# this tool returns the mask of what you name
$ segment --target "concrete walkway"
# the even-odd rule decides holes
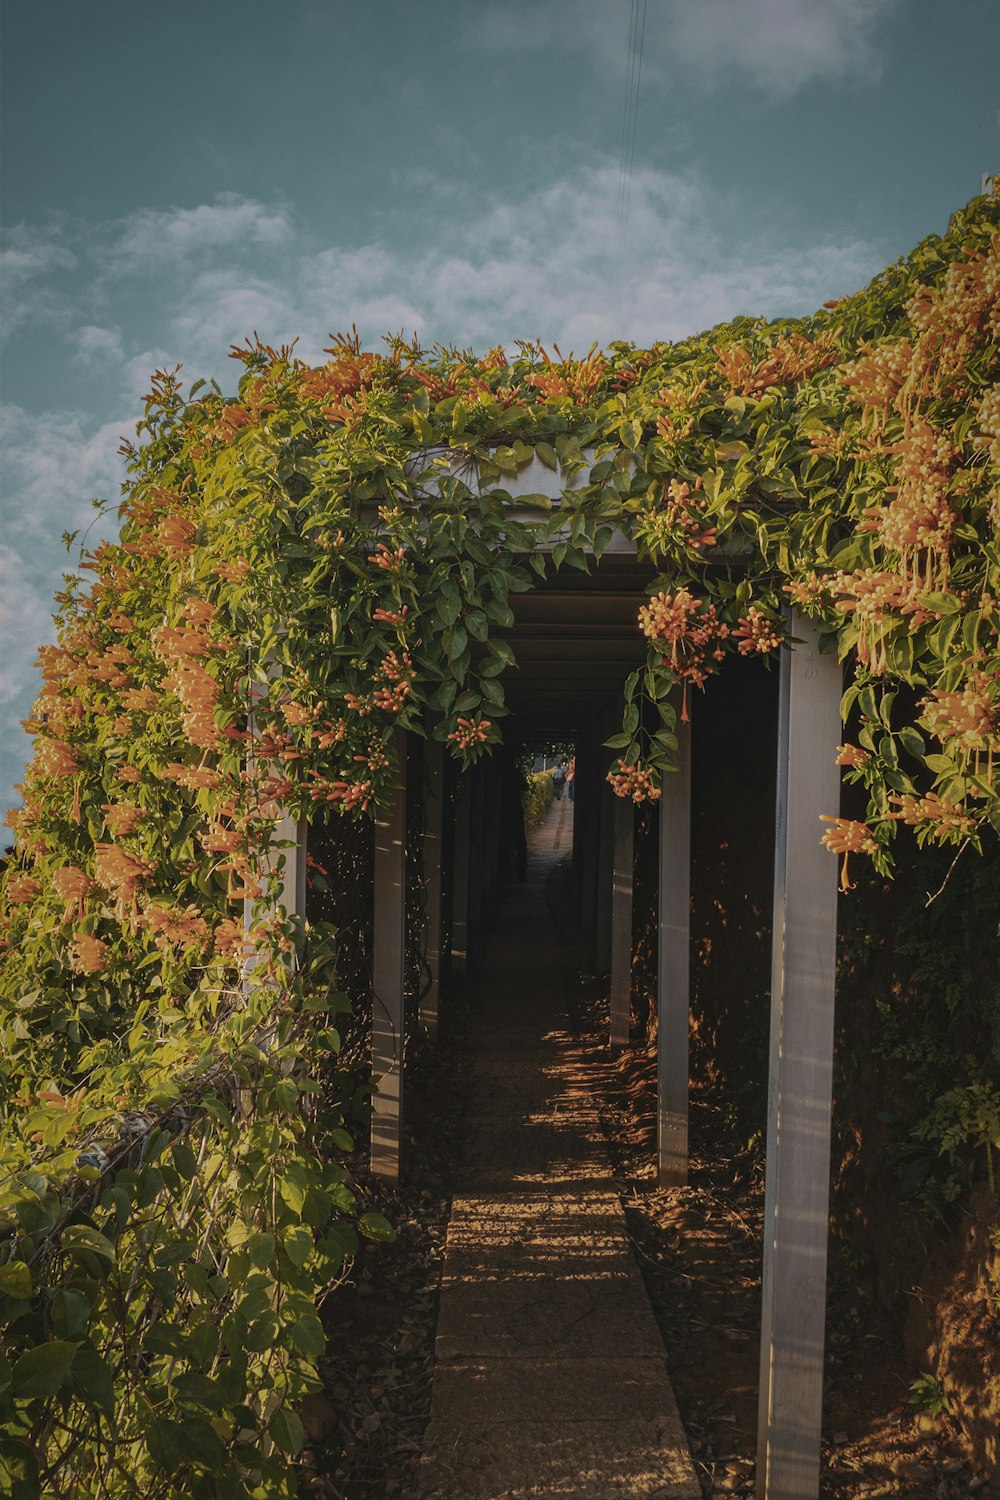
[[[605,1060],[582,1046],[567,1024],[559,952],[545,900],[545,883],[554,863],[570,853],[573,808],[567,799],[554,806],[532,845],[528,883],[509,892],[492,926],[488,959],[473,983],[473,1080],[467,1149],[450,1219],[438,1325],[432,1411],[416,1495],[422,1500],[522,1500],[522,1496],[565,1499],[701,1500],[698,1485],[666,1371],[662,1341],[629,1242],[596,1110]]]

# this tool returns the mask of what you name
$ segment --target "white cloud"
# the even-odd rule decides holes
[[[93,425],[78,415],[62,413],[31,414],[9,403],[0,410],[0,441],[4,454],[4,542],[0,550],[0,635],[4,643],[0,673],[0,809],[12,804],[14,783],[19,780],[31,746],[18,724],[28,713],[39,683],[34,661],[38,646],[53,637],[51,610],[64,574],[71,571],[85,536],[90,547],[115,530],[114,515],[98,516],[90,503],[93,497],[117,501],[123,470],[117,451],[119,435],[134,427],[134,419]],[[70,555],[61,539],[64,531],[80,532]]]
[[[292,228],[288,214],[281,208],[266,207],[257,201],[227,193],[219,195],[213,203],[197,205],[193,208],[161,211],[149,209],[138,210],[122,221],[108,252],[109,265],[116,271],[141,274],[149,267],[188,261],[192,258],[226,249],[244,251],[248,248],[274,250],[290,243]]]
[[[73,342],[75,346],[74,361],[87,368],[97,368],[111,364],[119,364],[125,358],[120,329],[88,324],[78,329],[73,336]]]
[[[786,95],[814,80],[880,72],[873,39],[876,28],[896,0],[678,0],[672,7],[671,41],[683,63],[706,72],[737,70],[757,85]]]
[[[366,343],[374,348],[385,331],[416,330],[426,344],[438,340],[479,347],[538,336],[568,352],[624,335],[640,343],[681,338],[739,313],[796,315],[861,285],[880,268],[884,256],[874,247],[849,238],[783,244],[765,233],[727,234],[727,224],[748,222],[737,204],[719,202],[696,175],[639,169],[633,178],[627,256],[622,272],[621,318],[613,324],[617,165],[604,158],[573,170],[511,202],[469,194],[430,242],[408,236],[359,248],[318,243],[279,209],[241,199],[238,207],[243,225],[279,225],[258,242],[232,241],[218,229],[201,234],[197,269],[181,259],[159,265],[145,348],[129,343],[111,320],[76,328],[76,353],[117,372],[104,409],[134,414],[107,421],[70,412],[33,414],[13,405],[0,412],[5,494],[4,527],[7,627],[2,685],[7,727],[0,735],[0,793],[19,777],[28,747],[15,722],[27,714],[35,688],[34,651],[47,632],[50,603],[70,565],[59,539],[64,530],[88,532],[88,546],[113,529],[113,516],[97,517],[89,504],[93,495],[117,501],[122,474],[118,436],[132,430],[153,370],[183,361],[186,380],[213,375],[230,391],[238,373],[226,355],[254,329],[272,345],[302,337],[298,352],[309,361],[321,360],[328,333],[357,324]],[[174,242],[189,245],[198,237],[184,229]],[[208,224],[193,209],[185,224]]]
[[[19,290],[28,282],[64,269],[73,269],[77,259],[61,242],[60,233],[22,224],[2,231],[0,243],[0,271],[6,295]]]
[[[66,317],[69,309],[62,293],[51,281],[60,272],[73,270],[78,258],[63,244],[60,230],[22,224],[0,231],[0,287],[3,307],[2,332],[4,339],[30,322],[42,323]]]
[[[229,346],[254,331],[273,345],[301,337],[297,351],[308,360],[320,359],[326,333],[357,325],[366,341],[375,342],[387,331],[417,331],[425,341],[448,340],[480,347],[535,335],[579,348],[623,336],[642,342],[683,337],[738,314],[796,315],[811,310],[827,298],[854,290],[879,269],[882,257],[875,247],[847,237],[822,243],[782,243],[770,234],[744,230],[735,241],[724,226],[741,217],[736,204],[719,202],[695,175],[641,168],[633,175],[627,247],[622,265],[616,265],[617,167],[604,158],[523,195],[519,201],[465,201],[462,214],[434,243],[373,244],[359,248],[310,243],[305,233],[295,233],[296,250],[247,264],[223,250],[197,274],[160,285],[173,307],[164,329],[170,347],[183,357],[187,377],[210,373],[231,388],[234,372],[225,359]],[[621,314],[616,323],[611,310],[619,277]]]
[[[647,8],[642,60],[642,78],[647,86],[676,85],[682,76],[693,72],[700,84],[718,82],[735,74],[749,85],[784,97],[816,79],[877,74],[876,28],[898,0],[655,0]],[[603,72],[624,75],[629,65],[630,6],[605,0],[545,0],[496,0],[477,7],[464,28],[468,46],[490,52],[534,50],[581,53]]]

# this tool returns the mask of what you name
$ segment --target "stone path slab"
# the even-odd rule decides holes
[[[544,898],[545,879],[571,843],[572,804],[556,803],[533,846],[528,882],[510,895],[496,919],[489,961],[473,988],[474,1048],[470,1134],[449,1227],[438,1323],[432,1409],[416,1500],[618,1500],[700,1500],[700,1492],[667,1373],[663,1344],[631,1248],[598,1116],[602,1058],[590,1055],[570,1030],[563,1004],[559,953]]]

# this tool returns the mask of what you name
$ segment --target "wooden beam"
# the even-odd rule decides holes
[[[631,990],[633,872],[635,805],[631,799],[614,796],[614,837],[610,1001],[610,1044],[613,1048],[627,1046],[630,1038],[630,1010]]]
[[[664,774],[660,811],[658,950],[658,1179],[661,1186],[682,1186],[687,1183],[688,1165],[690,938],[691,723],[678,723],[678,770]]]
[[[396,738],[398,776],[390,806],[375,819],[373,955],[372,972],[373,1007],[371,1064],[375,1085],[371,1131],[371,1170],[375,1175],[396,1183],[400,1178],[404,1077],[405,1010],[404,999],[405,947],[406,801],[406,736],[400,732]]]
[[[835,655],[819,654],[817,627],[794,612],[790,631],[802,643],[783,655],[780,702],[770,1061],[768,1104],[757,1490],[762,1500],[813,1500],[819,1493],[828,1226],[837,913],[837,859],[821,845],[821,814],[836,815],[839,809],[839,772],[836,765],[843,673]]]
[[[426,906],[426,960],[428,972],[427,989],[420,1004],[420,1023],[429,1038],[436,1039],[439,1025],[442,901],[442,846],[444,799],[444,748],[441,742],[428,737],[424,742],[424,833],[422,855],[422,869]]]

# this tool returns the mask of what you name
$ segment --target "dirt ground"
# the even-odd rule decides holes
[[[660,1190],[654,1185],[655,1056],[631,1049],[608,1063],[604,1118],[635,1248],[666,1343],[670,1373],[705,1496],[753,1494],[763,1193],[761,1158],[734,1139],[722,1101],[702,1086],[691,1091],[691,1184],[684,1190]],[[366,1246],[324,1310],[331,1346],[323,1368],[326,1393],[307,1399],[302,1409],[307,1441],[301,1464],[301,1494],[327,1500],[406,1499],[429,1417],[438,1290],[452,1179],[459,1153],[468,1098],[463,1062],[463,1021],[458,1013],[438,1047],[420,1046],[409,1069],[407,1184],[395,1193],[368,1179],[362,1157],[353,1166],[367,1206],[382,1210],[398,1227],[395,1244]],[[877,1312],[849,1268],[831,1265],[822,1484],[823,1500],[866,1500],[897,1495],[913,1500],[1000,1500],[1000,1484],[972,1470],[963,1458],[949,1415],[932,1416],[908,1401],[915,1372],[902,1353],[902,1329]],[[584,1036],[606,1037],[607,980],[581,973],[572,941],[567,946],[567,998],[573,1022]],[[552,897],[561,918],[558,884]]]
[[[705,1495],[753,1493],[756,1438],[763,1182],[760,1159],[731,1136],[723,1101],[696,1085],[691,1092],[691,1179],[687,1189],[660,1190],[654,1182],[656,1058],[645,1051],[629,1050],[610,1068],[606,1122],[635,1246],[666,1343],[671,1376]],[[839,1500],[905,1495],[910,1500],[956,1500],[964,1496],[1000,1497],[996,1482],[975,1474],[964,1460],[948,1415],[933,1417],[909,1403],[909,1386],[917,1374],[903,1357],[901,1328],[876,1311],[847,1268],[831,1267],[826,1367],[822,1495]],[[577,987],[575,1018],[582,1030],[605,1032],[606,984],[584,975]]]

